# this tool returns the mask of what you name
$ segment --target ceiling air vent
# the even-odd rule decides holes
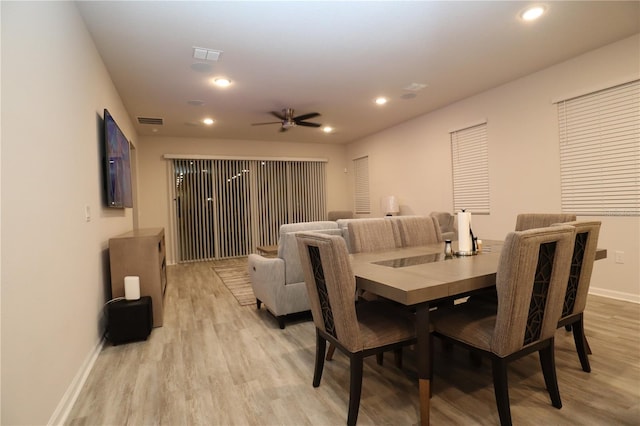
[[[137,117],[138,122],[139,124],[154,125],[163,125],[163,119],[161,118],[141,117]]]

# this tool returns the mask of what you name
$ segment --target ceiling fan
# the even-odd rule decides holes
[[[258,123],[254,123],[251,125],[281,124],[280,132],[285,132],[290,128],[298,126],[313,127],[321,127],[320,123],[307,122],[306,120],[322,115],[320,113],[314,112],[296,116],[294,116],[294,110],[290,108],[284,108],[281,113],[274,111],[269,112],[274,116],[277,117],[280,121]]]

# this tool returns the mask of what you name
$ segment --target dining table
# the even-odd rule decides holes
[[[358,289],[364,290],[394,301],[412,308],[415,312],[416,346],[416,364],[419,386],[420,424],[429,425],[430,398],[431,362],[430,358],[429,323],[430,308],[437,302],[461,298],[480,290],[494,287],[503,241],[484,240],[481,251],[471,255],[461,255],[445,256],[445,242],[422,246],[399,248],[382,251],[350,254],[350,261]],[[606,258],[606,250],[599,249],[596,254],[596,260]],[[456,249],[454,240],[454,254]]]

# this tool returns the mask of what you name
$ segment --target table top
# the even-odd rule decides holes
[[[358,287],[405,305],[412,305],[465,294],[477,290],[494,286],[503,241],[484,240],[482,252],[472,256],[456,256],[449,258],[444,257],[444,242],[420,247],[402,248],[385,251],[351,254],[351,263]],[[595,259],[606,258],[606,250],[599,249]]]

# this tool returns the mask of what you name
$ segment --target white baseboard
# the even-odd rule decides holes
[[[88,376],[96,361],[105,343],[105,339],[101,338],[93,349],[88,355],[66,391],[47,424],[49,426],[65,424],[72,408],[76,401],[86,381]]]
[[[640,304],[640,295],[636,294],[626,293],[600,288],[595,288],[592,286],[589,290],[589,294],[593,294],[599,296],[625,301],[636,303]]]

